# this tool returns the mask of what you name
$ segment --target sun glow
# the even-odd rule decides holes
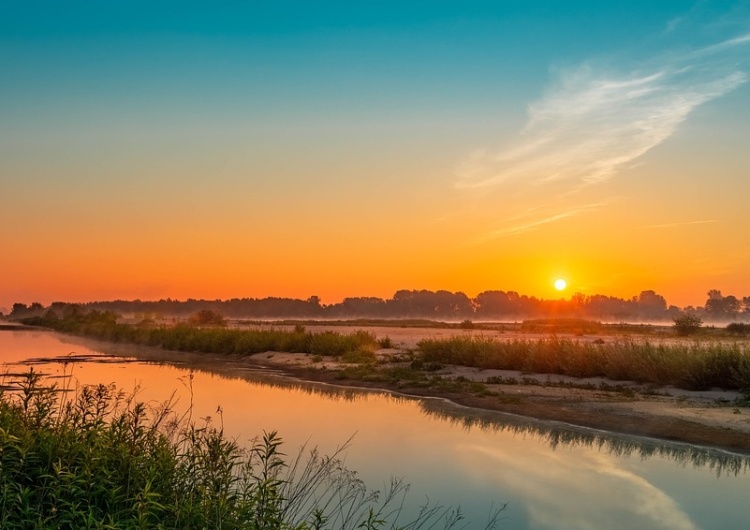
[[[567,282],[563,279],[558,279],[554,281],[554,286],[556,290],[561,291],[565,290],[567,286]]]

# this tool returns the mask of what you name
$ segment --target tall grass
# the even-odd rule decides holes
[[[742,343],[701,342],[666,344],[627,340],[599,343],[553,338],[534,340],[495,340],[491,338],[458,336],[446,339],[426,339],[418,342],[421,361],[469,366],[487,369],[501,369],[584,377],[605,377],[617,380],[628,380],[659,385],[673,385],[684,389],[701,390],[717,387],[728,389],[750,389],[750,348]]]
[[[176,417],[168,405],[153,411],[113,388],[104,385],[85,387],[73,398],[41,385],[38,374],[30,372],[18,382],[18,392],[0,394],[0,528],[6,530],[40,528],[72,529],[165,529],[270,530],[415,528],[452,527],[462,519],[460,512],[434,505],[424,507],[412,521],[399,525],[406,485],[395,480],[383,495],[370,490],[342,464],[339,452],[327,458],[314,450],[289,460],[282,452],[282,441],[275,432],[265,433],[248,449],[242,448],[209,423],[199,426]],[[498,512],[494,512],[487,527],[494,527]]]
[[[302,325],[293,330],[265,329],[242,330],[217,327],[205,327],[183,324],[172,326],[145,326],[121,324],[116,321],[116,314],[95,312],[82,315],[72,315],[66,318],[37,317],[23,320],[26,324],[40,325],[61,331],[93,337],[104,340],[147,345],[179,351],[247,355],[271,351],[337,356],[348,356],[352,358],[372,358],[372,354],[379,346],[374,334],[360,330],[347,334],[329,331],[315,333],[306,331]]]

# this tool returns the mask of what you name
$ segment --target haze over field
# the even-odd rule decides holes
[[[0,308],[21,301],[217,298],[318,295],[327,304],[349,296],[387,297],[399,289],[460,290],[472,297],[485,290],[511,290],[543,298],[595,293],[627,298],[651,288],[677,306],[704,304],[707,288],[742,296],[748,295],[750,196],[750,1],[535,2],[383,2],[365,6],[349,2],[227,3],[24,2],[4,5],[0,25]],[[552,287],[557,279],[568,281],[564,291]]]

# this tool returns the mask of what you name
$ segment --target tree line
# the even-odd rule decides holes
[[[569,299],[548,300],[520,294],[514,291],[489,290],[483,292],[472,298],[461,292],[418,290],[399,290],[389,299],[374,297],[350,297],[333,304],[323,304],[318,296],[301,299],[273,297],[259,298],[237,298],[226,300],[209,300],[189,299],[181,301],[168,298],[155,301],[130,300],[100,301],[78,304],[55,302],[47,306],[37,302],[27,305],[23,303],[15,303],[8,318],[17,319],[45,315],[48,311],[63,317],[74,308],[78,311],[109,311],[124,315],[146,318],[172,317],[187,318],[201,311],[211,311],[230,319],[350,319],[357,318],[462,320],[467,319],[517,321],[539,318],[583,318],[608,321],[671,321],[686,314],[694,315],[705,321],[721,321],[750,320],[750,297],[725,296],[717,289],[708,290],[706,304],[701,307],[688,306],[683,308],[668,304],[665,298],[651,289],[629,299],[600,295],[575,294]]]

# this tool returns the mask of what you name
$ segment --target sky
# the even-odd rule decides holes
[[[0,24],[0,308],[23,302],[288,296],[334,303],[347,296],[391,296],[398,289],[444,289],[474,295],[486,290],[510,290],[544,298],[566,297],[578,292],[628,298],[652,289],[677,306],[704,304],[709,289],[750,297],[750,207],[750,1],[703,1],[283,2],[29,2],[2,1]],[[552,288],[558,277],[569,283],[564,293]]]

